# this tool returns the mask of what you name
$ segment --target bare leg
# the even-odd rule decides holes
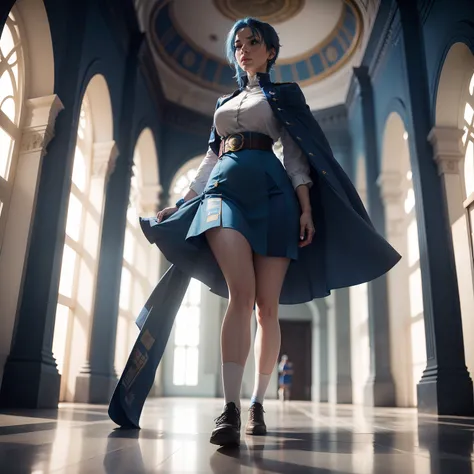
[[[278,312],[279,299],[283,282],[290,260],[286,258],[270,257],[255,255],[254,262],[256,283],[257,329],[254,348],[256,367],[256,382],[252,399],[262,404],[271,374],[275,366],[279,352],[281,340]]]
[[[221,354],[223,364],[236,364],[243,369],[247,359],[251,343],[250,322],[255,300],[255,277],[252,250],[248,242],[243,235],[233,229],[223,228],[216,228],[206,232],[206,237],[226,280],[229,290],[229,303],[222,327],[221,336]],[[238,370],[236,367],[230,366],[233,371]],[[226,378],[224,373],[224,385],[226,385]],[[239,400],[235,400],[236,404],[240,404]]]
[[[222,415],[216,419],[216,426],[211,434],[210,443],[221,446],[240,444],[240,394],[244,368],[249,352],[251,339],[250,326],[250,321],[255,300],[255,279],[252,250],[249,244],[242,234],[232,229],[220,227],[207,231],[206,236],[212,251],[222,271],[229,289],[229,303],[223,323],[221,333],[222,370],[225,405]]]

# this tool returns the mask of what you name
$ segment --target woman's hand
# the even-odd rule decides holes
[[[158,222],[161,222],[176,212],[177,212],[178,208],[175,206],[173,207],[169,207],[165,208],[157,213],[157,216]]]
[[[300,240],[299,247],[301,248],[311,244],[315,231],[311,211],[305,211],[301,213],[300,222]]]

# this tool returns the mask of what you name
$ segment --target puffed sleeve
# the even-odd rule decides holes
[[[196,175],[194,179],[190,184],[190,188],[194,191],[199,195],[203,192],[206,185],[211,172],[217,162],[218,158],[209,146],[208,150],[199,167]]]
[[[290,178],[295,190],[299,185],[305,185],[312,186],[312,181],[310,177],[310,167],[307,158],[299,147],[295,142],[286,129],[282,125],[281,134],[281,141],[283,149],[283,163]]]

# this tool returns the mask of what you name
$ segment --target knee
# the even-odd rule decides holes
[[[230,296],[229,303],[233,305],[237,309],[241,312],[246,314],[251,315],[255,302],[255,293],[252,288],[242,288],[234,289],[230,291]]]
[[[270,301],[266,299],[257,299],[256,304],[257,305],[256,312],[257,322],[260,324],[264,324],[269,321],[276,319],[278,319],[278,301]]]

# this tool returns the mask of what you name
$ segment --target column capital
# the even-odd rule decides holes
[[[119,152],[116,142],[112,140],[112,141],[94,143],[93,148],[92,173],[92,177],[105,179],[113,172]]]
[[[41,151],[43,155],[46,154],[46,149],[49,143],[54,136],[54,127],[57,116],[64,107],[61,101],[57,95],[52,95],[33,99],[26,100],[26,117],[21,140],[20,153],[29,153]]]
[[[462,142],[463,131],[454,127],[433,127],[428,135],[428,139],[433,147],[434,153],[434,159],[438,166],[438,175],[451,174],[460,174],[459,163],[463,160],[464,156]]]

